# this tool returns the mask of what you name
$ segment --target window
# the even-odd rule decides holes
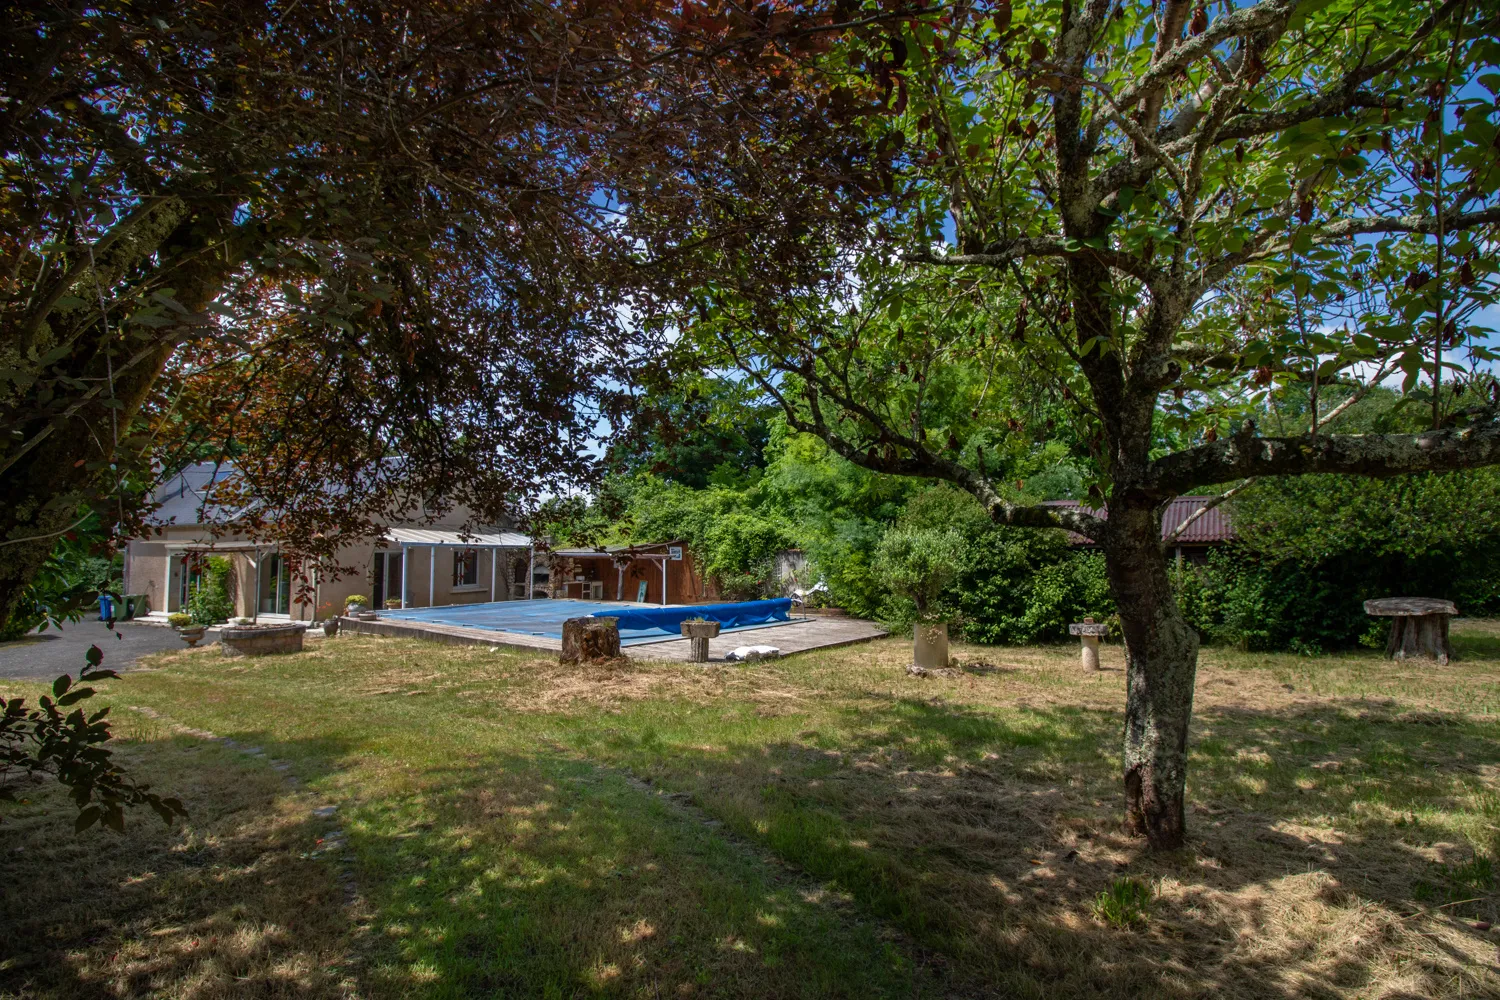
[[[472,587],[478,584],[478,555],[476,549],[454,550],[453,583],[454,587]]]

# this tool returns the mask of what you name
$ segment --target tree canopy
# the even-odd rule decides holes
[[[118,526],[134,524],[153,480],[190,458],[233,460],[255,529],[315,556],[411,500],[465,504],[484,520],[524,508],[527,497],[578,480],[592,467],[591,442],[619,418],[653,339],[622,310],[621,286],[638,281],[637,241],[615,224],[622,199],[680,202],[671,174],[816,97],[796,82],[801,55],[823,48],[837,28],[832,5],[798,4],[761,16],[732,6],[691,10],[650,2],[355,3],[121,2],[81,7],[51,1],[16,10],[0,30],[0,72],[8,104],[0,130],[0,483],[0,614],[87,504]],[[831,146],[862,142],[821,128]]]
[[[1182,790],[1197,641],[1174,602],[1158,535],[1163,504],[1185,491],[1260,476],[1342,473],[1379,477],[1500,463],[1500,432],[1483,310],[1495,303],[1494,225],[1500,223],[1495,12],[1459,1],[1424,7],[1368,0],[1274,0],[1210,7],[1185,0],[1153,6],[1061,1],[940,8],[901,23],[852,31],[823,68],[865,111],[847,127],[862,130],[875,151],[872,186],[856,194],[864,224],[850,225],[848,197],[826,211],[809,190],[809,211],[783,221],[799,250],[772,268],[754,244],[703,243],[702,275],[659,311],[663,326],[684,329],[710,365],[738,368],[781,405],[792,428],[820,435],[840,454],[873,470],[949,480],[973,494],[997,522],[1025,526],[1065,526],[1095,539],[1104,553],[1129,655],[1125,784],[1129,825],[1165,848],[1183,840]],[[1038,506],[999,475],[1016,444],[1050,435],[1072,442],[1085,469],[1093,510]],[[1342,434],[1329,386],[1351,401],[1394,374],[1427,419],[1421,433]],[[1310,401],[1302,426],[1263,434],[1254,418],[1293,392]],[[705,199],[700,231],[726,212],[770,222],[752,194],[737,201]]]

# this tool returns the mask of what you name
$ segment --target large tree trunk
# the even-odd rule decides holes
[[[1109,578],[1117,604],[1126,651],[1127,686],[1124,749],[1125,831],[1145,836],[1153,849],[1168,850],[1182,847],[1185,837],[1185,794],[1187,741],[1191,716],[1199,639],[1176,605],[1160,543],[1160,510],[1111,507],[1104,547]]]

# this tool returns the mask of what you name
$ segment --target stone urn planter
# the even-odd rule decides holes
[[[206,626],[200,625],[191,625],[187,626],[174,627],[177,633],[190,648],[195,647],[197,643],[203,639],[206,632]]]
[[[683,621],[680,625],[681,634],[690,639],[690,661],[695,662],[707,662],[709,657],[709,641],[721,633],[721,622],[700,619]]]
[[[916,667],[931,669],[945,668],[949,666],[950,658],[948,628],[947,623],[928,623],[918,622],[914,627],[914,655],[913,662]]]
[[[275,624],[244,626],[225,626],[220,633],[220,644],[223,654],[228,657],[269,655],[299,652],[303,649],[305,633],[308,627],[305,623],[279,623]]]

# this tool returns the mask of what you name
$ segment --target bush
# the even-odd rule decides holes
[[[962,614],[963,633],[966,640],[987,644],[1024,644],[1067,640],[1067,626],[1090,614],[1101,620],[1114,613],[1102,554],[1072,547],[1063,532],[990,525],[971,545],[972,556],[956,587],[954,598]]]
[[[884,534],[876,550],[874,569],[894,593],[912,602],[919,618],[933,619],[944,616],[938,600],[961,570],[966,558],[966,545],[959,533],[951,529],[919,528],[896,528]]]
[[[345,598],[345,607],[353,605],[368,606],[370,602],[368,596],[357,594],[352,594]]]
[[[184,612],[176,612],[168,615],[167,620],[170,626],[174,628],[185,628],[194,624],[192,615]]]
[[[1388,625],[1363,613],[1365,599],[1395,596],[1423,596],[1452,600],[1465,615],[1500,611],[1500,473],[1484,469],[1443,475],[1418,475],[1381,482],[1337,475],[1266,481],[1231,502],[1231,516],[1241,538],[1239,544],[1212,553],[1207,564],[1186,568],[1177,578],[1178,600],[1186,617],[1207,641],[1230,643],[1252,650],[1288,650],[1310,653],[1359,645],[1381,646]]]
[[[202,576],[199,587],[189,598],[185,609],[195,624],[209,625],[226,622],[233,612],[233,606],[228,590],[228,582],[231,566],[227,557],[213,556],[207,559],[202,571]]]

